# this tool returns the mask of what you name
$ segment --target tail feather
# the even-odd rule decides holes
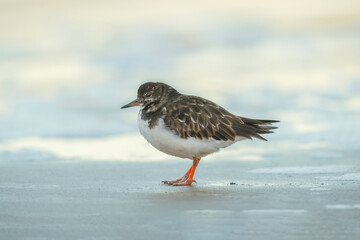
[[[279,122],[278,120],[267,120],[255,119],[245,118],[241,117],[241,120],[245,123],[240,127],[239,125],[239,131],[243,133],[243,132],[247,132],[251,137],[253,137],[266,141],[268,141],[259,134],[266,134],[273,133],[272,129],[273,130],[279,128],[271,125],[274,123]]]

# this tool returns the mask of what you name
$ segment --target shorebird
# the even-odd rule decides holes
[[[148,82],[141,85],[138,90],[136,99],[121,108],[126,108],[136,106],[140,106],[140,110],[138,116],[138,127],[140,132],[149,143],[160,151],[170,155],[182,158],[188,158],[193,160],[193,164],[183,177],[172,181],[163,181],[164,184],[176,186],[180,186],[191,185],[194,181],[193,176],[201,158],[218,151],[231,145],[240,140],[256,138],[261,140],[268,141],[260,134],[267,134],[277,127],[271,126],[278,120],[265,120],[246,118],[235,115],[213,102],[200,97],[182,94],[169,85],[159,82]]]

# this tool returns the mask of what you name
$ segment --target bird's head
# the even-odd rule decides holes
[[[146,108],[148,112],[155,111],[165,103],[167,102],[169,98],[173,97],[179,94],[175,89],[168,85],[160,82],[148,82],[143,84],[139,87],[137,95],[137,99],[122,107],[122,108],[126,108],[135,106],[139,106],[143,109]]]

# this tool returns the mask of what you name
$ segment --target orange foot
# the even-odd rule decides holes
[[[193,160],[193,164],[187,172],[183,177],[172,181],[161,181],[165,184],[176,186],[190,186],[193,182],[197,183],[196,182],[193,178],[196,168],[200,160],[200,158],[195,158],[194,156]]]

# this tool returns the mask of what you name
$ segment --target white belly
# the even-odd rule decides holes
[[[163,152],[177,157],[193,159],[191,158],[195,157],[200,158],[217,151],[221,148],[227,147],[240,140],[242,140],[245,138],[237,137],[235,141],[220,141],[213,139],[201,140],[194,138],[190,138],[184,139],[180,137],[174,132],[168,129],[162,119],[159,119],[158,125],[150,129],[147,121],[142,120],[139,113],[138,120],[138,125],[140,132],[145,138],[148,142],[152,144],[154,147]]]

